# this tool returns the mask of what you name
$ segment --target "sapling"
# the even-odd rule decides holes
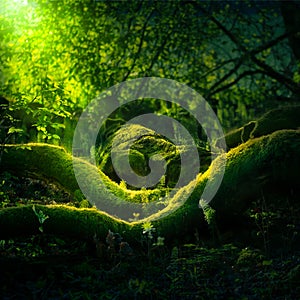
[[[44,214],[42,210],[40,210],[37,212],[35,208],[35,206],[34,204],[32,208],[34,212],[37,217],[40,224],[39,229],[39,230],[42,234],[44,230],[43,229],[43,225],[45,221],[49,218],[49,216]]]

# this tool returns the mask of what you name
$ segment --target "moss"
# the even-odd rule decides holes
[[[73,172],[71,156],[65,152],[62,148],[56,146],[41,144],[29,144],[25,146],[11,145],[5,146],[5,150],[3,158],[1,162],[1,171],[7,170],[13,171],[19,175],[25,176],[29,173],[33,176],[53,179],[70,191],[75,193],[78,199],[78,186]],[[44,213],[50,216],[45,223],[45,232],[48,232],[83,238],[89,237],[94,231],[99,232],[99,235],[104,238],[108,229],[117,232],[129,231],[128,240],[137,236],[137,232],[141,233],[141,221],[132,225],[112,217],[103,212],[89,209],[85,210],[78,210],[70,207],[58,206],[46,206],[41,208]],[[201,219],[201,212],[197,205],[198,197],[189,199],[190,202],[184,207],[179,207],[180,194],[178,194],[168,208],[175,211],[169,216],[160,212],[149,219],[154,225],[162,236],[170,237],[174,236],[184,228],[189,228],[188,224],[199,224],[199,214]],[[18,235],[36,233],[39,225],[35,216],[33,215],[32,208],[24,206],[12,208],[8,210],[1,210],[0,217],[0,227],[2,236]],[[108,178],[103,175],[103,180],[110,184],[110,189],[114,191],[122,200],[138,201],[149,200],[153,196],[155,201],[161,195],[161,190],[132,191],[127,190],[112,182]],[[98,169],[80,159],[75,159],[74,163],[80,165],[82,174],[86,177],[89,184],[93,186],[94,177],[99,175]],[[110,195],[102,192],[101,187],[98,186],[97,193],[104,198],[111,206],[115,205],[117,210],[119,203],[110,203]],[[158,219],[164,215],[164,221]]]
[[[229,149],[236,147],[252,138],[260,137],[264,135],[270,134],[276,131],[286,129],[296,129],[300,128],[300,106],[292,106],[290,107],[285,107],[272,110],[268,112],[256,121],[252,121],[242,127],[231,131],[224,135],[228,150]],[[219,140],[216,141],[216,146],[218,146]]]
[[[43,213],[50,217],[43,223],[44,232],[73,237],[76,237],[80,239],[92,239],[93,235],[96,234],[104,238],[110,228],[118,232],[129,232],[132,226],[128,223],[121,221],[95,209],[85,209],[87,208],[78,209],[70,206],[56,205],[47,206],[35,205],[37,211],[42,210]],[[29,234],[38,233],[39,222],[32,209],[32,205],[31,205],[0,210],[0,218],[1,238],[6,238],[12,236],[24,235]]]
[[[244,126],[231,131],[226,134],[225,135],[225,139],[228,150],[229,149],[236,147],[241,144],[247,141],[250,137],[252,131],[255,126],[256,122],[255,121],[251,121]],[[217,148],[219,145],[219,141],[221,140],[217,140],[216,144]]]
[[[78,158],[74,158],[61,147],[47,144],[30,143],[25,145],[5,145],[3,155],[0,164],[0,171],[8,171],[21,176],[29,176],[35,178],[41,178],[45,180],[52,181],[57,183],[72,194],[77,193],[76,191],[80,190],[74,172],[73,163],[79,171],[83,179],[91,194],[96,194],[110,207],[112,198],[105,192],[107,188],[115,195],[119,196],[126,201],[137,202],[142,202],[143,196],[143,192],[137,191],[124,190],[116,183],[112,181],[94,166],[84,160]],[[158,198],[160,194],[159,190],[148,191],[147,196],[154,199]],[[116,202],[116,206],[120,205]],[[102,182],[99,180],[101,178]]]
[[[270,135],[250,140],[247,142],[231,150],[227,154],[227,162],[226,169],[222,184],[216,195],[210,204],[217,212],[219,219],[228,220],[234,216],[238,216],[249,207],[250,202],[260,197],[265,186],[271,184],[295,187],[300,185],[299,171],[300,167],[300,132],[293,130],[277,131]],[[217,163],[217,159],[214,163]]]
[[[269,134],[278,130],[287,129],[296,129],[300,128],[300,106],[292,106],[290,107],[285,107],[277,109],[272,110],[263,115],[259,120],[258,118],[256,125],[251,134],[252,138],[258,137]]]
[[[241,138],[242,142],[245,142],[249,140],[251,136],[251,132],[252,132],[256,125],[256,121],[252,121],[248,123],[243,127]]]
[[[150,158],[158,154],[164,159],[166,164],[165,185],[167,187],[174,187],[178,180],[181,169],[181,155],[190,151],[190,146],[181,145],[176,147],[174,144],[164,137],[152,130],[137,124],[128,124],[117,131],[113,138],[111,137],[110,142],[106,142],[106,148],[101,147],[101,154],[98,155],[99,165],[100,169],[111,179],[119,183],[120,179],[116,173],[111,160],[112,143],[114,140],[114,152],[118,153],[118,158],[116,162],[118,168],[122,170],[122,159],[126,158],[128,152],[127,151],[130,147],[129,160],[131,166],[135,173],[141,176],[147,176],[151,171],[148,164]],[[207,160],[207,151],[199,150],[203,155],[203,163],[201,166],[201,171],[206,170],[210,161]],[[195,166],[190,166],[194,168]]]
[[[0,171],[8,170],[21,175],[28,173],[36,177],[41,176],[49,180],[53,179],[62,186],[71,190],[75,190],[78,189],[78,185],[75,179],[72,164],[72,157],[68,154],[67,154],[63,148],[51,145],[30,143],[32,144],[20,145],[5,145],[0,167]]]
[[[109,230],[120,233],[124,239],[132,244],[139,244],[142,231],[142,222],[127,223],[95,209],[80,208],[80,209],[68,206],[56,205],[46,206],[36,205],[36,211],[42,210],[45,215],[50,217],[44,222],[43,227],[44,232],[52,234],[91,240],[95,234],[104,241],[108,231]],[[32,209],[32,205],[15,207],[0,210],[0,238],[3,239],[15,236],[28,235],[39,233],[39,222]],[[182,208],[175,215],[166,217],[164,221],[151,219],[152,224],[156,228],[159,235],[165,237],[168,242],[173,238],[186,231],[190,226],[186,227],[190,222],[192,215],[188,217],[186,213],[182,214]],[[196,209],[199,220],[199,209]]]
[[[123,169],[122,165],[124,159],[127,159],[128,155],[128,151],[124,150],[120,150],[119,149],[117,158],[114,162],[115,166],[113,166],[110,154],[106,154],[100,165],[100,169],[112,180],[119,183],[120,179],[116,173],[114,168],[118,168],[119,170]],[[146,160],[143,154],[138,151],[131,149],[129,153],[129,162],[132,168],[132,169],[137,175],[142,176],[146,176],[149,171],[149,168]]]

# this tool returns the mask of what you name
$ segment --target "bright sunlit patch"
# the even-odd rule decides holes
[[[7,11],[12,11],[12,10],[16,12],[19,9],[23,7],[28,5],[28,0],[3,0],[5,1],[1,1],[1,9],[2,13],[4,11],[9,12]]]
[[[28,1],[26,0],[14,0],[10,1],[13,6],[13,4],[18,5],[28,5]]]
[[[34,4],[29,2],[27,1],[29,0],[1,0],[0,10],[3,15],[7,18],[18,18],[16,19],[23,18],[27,18],[32,16],[34,8]]]

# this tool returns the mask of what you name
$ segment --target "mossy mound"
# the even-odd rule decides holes
[[[99,150],[97,159],[99,164],[99,168],[112,180],[119,183],[121,180],[114,169],[124,169],[123,162],[129,154],[129,162],[134,172],[140,176],[147,176],[151,171],[149,164],[149,160],[155,157],[156,160],[164,161],[166,171],[164,176],[156,186],[174,187],[178,180],[181,171],[181,155],[189,153],[191,145],[175,145],[165,137],[157,133],[153,130],[137,124],[127,124],[117,131],[114,136],[110,138],[110,141],[106,143],[106,147]],[[201,153],[201,165],[200,170],[201,172],[205,171],[210,163],[210,155],[208,151],[198,149],[198,152]],[[117,165],[113,166],[111,155],[112,147],[114,152],[118,154],[117,159],[113,162]],[[196,169],[197,166],[196,161],[194,165],[189,167]],[[114,148],[112,145],[114,142]]]

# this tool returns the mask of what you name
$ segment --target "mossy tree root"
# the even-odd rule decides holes
[[[252,139],[227,153],[226,171],[220,188],[210,204],[217,212],[218,220],[229,219],[235,216],[240,215],[248,209],[251,202],[255,201],[266,184],[281,184],[296,188],[300,185],[300,131],[294,130],[276,131],[268,136]],[[198,203],[208,178],[216,176],[218,169],[219,159],[216,159],[205,173],[198,175],[196,187],[184,205],[174,208],[182,194],[189,190],[189,185],[180,189],[171,201],[172,213],[164,215],[159,212],[139,222],[130,223],[117,219],[110,215],[95,209],[81,209],[65,206],[44,206],[36,205],[36,211],[42,210],[44,214],[50,216],[43,225],[44,232],[75,237],[81,239],[91,239],[96,233],[99,238],[104,239],[109,229],[115,232],[119,232],[128,242],[135,243],[139,240],[142,232],[142,223],[150,220],[156,229],[158,235],[163,236],[169,241],[175,238],[179,238],[187,233],[193,232],[194,228],[203,228],[204,220],[202,212],[199,208]],[[74,191],[78,188],[72,167],[72,158],[59,148],[47,145],[32,145],[28,153],[24,147],[12,146],[4,146],[7,150],[1,163],[1,170],[14,170],[20,175],[25,175],[29,172],[54,179],[67,188]],[[0,239],[18,235],[28,235],[37,233],[40,225],[37,218],[32,209],[32,205],[0,209]],[[93,168],[87,164],[85,168]],[[27,156],[29,152],[35,154]],[[34,146],[38,149],[33,151]],[[38,152],[40,156],[36,156]]]
[[[228,149],[236,147],[252,138],[255,138],[270,134],[276,131],[281,130],[290,129],[297,130],[300,126],[300,105],[291,106],[274,109],[266,113],[256,121],[252,121],[241,127],[237,129],[231,131],[226,134],[225,138]],[[216,145],[217,147],[220,141],[217,140]]]
[[[82,185],[85,185],[89,194],[101,199],[103,207],[108,207],[116,213],[123,208],[122,199],[127,201],[141,203],[146,196],[148,199],[159,198],[161,193],[158,189],[143,191],[133,191],[122,188],[108,177],[95,166],[84,160],[79,158],[73,157],[61,147],[47,144],[35,143],[30,143],[25,145],[6,145],[2,146],[3,155],[0,164],[0,172],[8,171],[19,176],[38,178],[48,181],[56,182],[60,186],[72,194],[76,192],[77,198],[86,198],[81,193],[74,171],[75,166],[77,170],[77,176],[80,174]],[[134,216],[128,215],[128,219]]]
[[[213,200],[209,204],[216,209],[220,219],[228,219],[240,215],[250,207],[251,202],[260,199],[265,191],[276,188],[277,192],[281,191],[282,195],[293,190],[298,192],[300,185],[300,130],[279,130],[271,134],[257,138],[251,139],[245,143],[237,147],[230,150],[227,154],[227,161],[225,174],[221,186]]]

